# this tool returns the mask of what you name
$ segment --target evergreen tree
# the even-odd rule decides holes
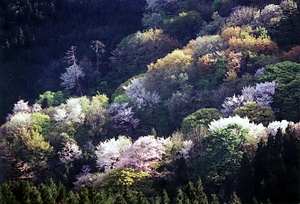
[[[211,195],[212,199],[211,204],[220,204],[220,203],[216,194],[213,194]]]
[[[141,204],[149,204],[148,200],[147,199],[144,194],[140,191],[138,194],[138,203]]]
[[[154,198],[154,202],[152,203],[157,204],[161,204],[162,202],[162,198],[160,196],[157,196]]]
[[[170,203],[170,199],[167,192],[165,191],[167,190],[163,190],[162,196],[162,200],[161,204],[169,204]]]
[[[186,193],[187,197],[191,203],[196,203],[194,204],[198,203],[197,193],[195,188],[194,187],[193,183],[190,181],[189,181],[187,186]]]
[[[204,189],[202,185],[202,181],[200,177],[197,183],[197,191],[198,203],[201,204],[208,204],[208,201],[207,196],[204,191]]]
[[[79,195],[80,199],[80,203],[88,204],[92,204],[89,198],[89,193],[88,188],[87,190],[86,188],[82,190]]]
[[[66,199],[66,187],[61,183],[59,183],[57,189],[58,187],[58,195],[56,199],[56,203],[65,203]]]
[[[39,204],[43,204],[43,202],[40,191],[35,186],[31,186],[30,193],[30,203]]]
[[[90,195],[90,199],[93,204],[99,204],[104,203],[107,199],[107,195],[104,189],[97,189],[96,187],[93,187],[89,188]]]
[[[52,204],[56,204],[56,199],[54,193],[53,194],[51,187],[49,186],[44,185],[46,184],[41,184],[39,187],[41,194],[42,199],[44,203]]]
[[[0,199],[1,203],[6,203],[17,204],[16,198],[10,187],[9,183],[6,183],[2,184],[0,191],[0,196],[1,194]]]
[[[176,204],[184,204],[184,194],[182,190],[180,189],[179,188],[176,199]]]
[[[115,197],[116,197],[116,198],[115,202],[119,204],[127,204],[127,202],[124,197],[122,193],[120,192],[118,192]]]
[[[66,204],[79,204],[79,201],[78,194],[77,194],[72,191],[70,191],[66,200]]]
[[[242,204],[242,203],[239,197],[237,196],[235,192],[233,192],[233,194],[229,203],[232,204]]]
[[[126,195],[124,195],[126,199],[127,202],[131,204],[139,204],[138,198],[138,194],[137,196],[138,192],[137,191],[133,191],[133,190],[126,189],[125,193],[124,194]]]

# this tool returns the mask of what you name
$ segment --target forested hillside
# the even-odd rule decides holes
[[[0,0],[0,118],[0,203],[164,203],[300,203],[300,3],[292,0],[130,0]]]

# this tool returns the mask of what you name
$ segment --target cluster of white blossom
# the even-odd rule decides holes
[[[284,14],[291,15],[295,12],[297,11],[297,3],[295,1],[291,0],[283,0],[282,2],[281,0],[280,6],[282,9]]]
[[[120,129],[124,129],[125,131],[129,131],[133,128],[136,128],[138,125],[140,120],[136,118],[134,118],[134,112],[132,111],[132,107],[127,107],[128,103],[114,103],[109,107],[108,112],[110,115],[111,116],[110,119],[113,123],[113,127]]]
[[[219,129],[223,129],[227,127],[231,124],[235,124],[239,125],[248,130],[249,134],[252,137],[248,139],[257,138],[267,137],[266,136],[266,127],[264,127],[261,123],[259,124],[251,123],[249,119],[247,117],[243,118],[239,117],[241,116],[236,115],[236,116],[225,118],[221,118],[217,120],[213,120],[209,125],[209,131],[211,132],[215,131]]]
[[[170,142],[170,138],[165,139],[163,138],[156,138],[153,136],[143,136],[138,138],[138,140],[134,142],[132,146],[126,150],[125,150],[123,154],[116,163],[116,168],[132,168],[136,170],[150,172],[153,170],[154,165],[163,160],[162,159],[162,158],[166,151],[166,146],[171,143]]]
[[[84,77],[85,74],[84,73],[82,67],[78,66],[76,56],[75,57],[76,52],[76,48],[75,46],[71,46],[71,48],[67,51],[66,56],[65,58],[70,66],[66,68],[66,72],[65,72],[61,74],[60,79],[62,80],[61,85],[61,86],[66,88],[67,89],[71,89],[75,87],[75,86],[79,86],[79,79]]]
[[[32,113],[41,111],[42,109],[40,105],[35,103],[35,104],[31,105],[33,106],[28,105],[28,102],[26,102],[23,100],[19,100],[16,104],[15,102],[12,112],[12,114],[8,114],[7,118],[5,119],[8,121],[15,115],[19,113]]]
[[[190,150],[191,150],[194,145],[193,141],[191,140],[186,140],[188,141],[183,141],[183,146],[179,152],[180,156],[186,159],[189,157]]]
[[[231,97],[227,97],[223,103],[222,104],[223,109],[221,111],[223,114],[227,116],[231,114],[236,109],[243,105],[244,100],[243,96],[237,95],[238,96],[234,95]]]
[[[194,52],[196,58],[198,58],[206,54],[212,53],[213,54],[226,50],[227,47],[223,40],[221,39],[220,35],[208,35],[204,36],[200,36],[195,39],[196,40],[191,40],[191,42],[189,44]]]
[[[268,127],[267,128],[267,134],[270,135],[275,136],[280,129],[283,132],[281,133],[285,133],[287,126],[288,128],[289,122],[285,120],[281,120],[283,121],[276,121],[269,123]]]
[[[227,26],[241,26],[266,27],[270,27],[277,26],[280,21],[286,16],[289,16],[296,12],[297,8],[297,4],[295,1],[291,0],[283,0],[279,5],[271,4],[266,5],[263,9],[260,10],[256,8],[252,7],[240,6],[236,7],[227,20]]]
[[[80,98],[71,98],[67,100],[66,104],[63,104],[56,108],[54,109],[56,110],[54,115],[53,116],[56,123],[61,124],[70,122],[75,123],[82,123],[84,122],[85,114],[83,113],[80,101]]]
[[[58,152],[60,161],[64,163],[68,164],[72,162],[76,159],[79,159],[81,157],[82,153],[81,149],[79,147],[75,142],[70,140],[71,141],[67,141],[64,146],[60,152]]]
[[[156,104],[160,102],[160,96],[155,92],[152,93],[146,90],[145,87],[145,82],[146,78],[144,77],[138,77],[140,78],[136,78],[132,79],[130,84],[126,86],[123,86],[124,89],[127,96],[132,99],[134,106],[139,107],[137,108],[147,107],[151,107]]]
[[[276,25],[280,21],[283,14],[283,11],[280,5],[270,4],[268,5],[267,5],[261,10],[257,20],[260,24],[261,26],[272,25]]]
[[[233,111],[248,102],[254,101],[260,105],[266,106],[270,106],[270,105],[273,101],[273,96],[278,85],[275,81],[270,82],[259,83],[254,87],[244,87],[242,90],[242,95],[235,95],[231,97],[227,97],[223,103],[223,105],[222,103],[223,108],[221,111],[224,115],[228,116],[233,113]]]
[[[253,77],[256,81],[261,75],[263,75],[265,72],[265,68],[263,67],[258,69],[257,69]]]
[[[131,139],[125,136],[119,136],[117,139],[113,138],[99,143],[96,148],[95,154],[97,158],[96,162],[98,167],[101,171],[104,170],[104,173],[89,173],[90,169],[88,168],[82,170],[82,173],[77,176],[77,181],[74,183],[76,188],[80,189],[85,186],[90,186],[95,184],[101,182],[106,175],[108,175],[111,170],[121,168],[131,168],[137,171],[144,171],[149,173],[153,173],[158,166],[163,160],[163,156],[167,154],[167,151],[174,147],[174,142],[171,137],[166,138],[158,137],[157,138],[151,135],[139,137],[133,144]],[[181,157],[188,158],[190,150],[193,146],[192,140],[184,141],[180,139],[179,143],[180,149],[179,153]]]
[[[105,173],[106,173],[115,168],[115,164],[119,159],[125,150],[127,150],[130,146],[131,148],[132,143],[131,139],[128,138],[124,136],[119,136],[117,140],[114,138],[105,141],[100,143],[96,148],[96,149],[95,153],[97,157],[97,161],[96,162],[99,169],[104,169]]]
[[[25,130],[29,129],[32,123],[31,116],[30,118],[30,113],[21,113],[21,112],[12,116],[7,124],[7,125],[6,129],[8,133],[15,134],[19,133],[23,130]]]
[[[90,172],[83,174],[78,174],[80,175],[76,176],[76,182],[72,183],[74,184],[74,189],[78,191],[85,187],[91,187],[95,185],[95,184],[100,182],[104,178],[104,174],[98,173],[88,173]]]
[[[83,69],[76,64],[66,68],[66,72],[62,73],[62,75],[60,77],[61,81],[62,79],[61,86],[66,88],[67,89],[71,89],[78,85],[78,82],[79,78],[83,78],[85,74],[84,75]]]

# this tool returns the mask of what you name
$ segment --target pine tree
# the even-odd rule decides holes
[[[190,181],[189,180],[186,191],[187,197],[190,201],[192,203],[196,203],[194,204],[198,203],[198,198],[196,190],[194,187],[193,183]]]
[[[242,204],[242,203],[240,199],[236,194],[236,192],[233,192],[233,195],[231,197],[231,201],[228,203],[233,204]]]
[[[169,204],[170,203],[170,199],[167,192],[165,191],[167,190],[163,190],[162,197],[162,202],[160,203],[165,204]]]
[[[258,204],[258,202],[256,198],[257,197],[253,197],[252,202],[254,204]]]
[[[70,66],[66,68],[66,72],[61,75],[60,77],[61,81],[62,79],[61,86],[66,88],[67,89],[72,89],[75,87],[77,87],[77,91],[80,92],[80,89],[79,78],[83,78],[85,74],[84,73],[81,67],[77,64],[77,60],[75,56],[76,52],[76,48],[75,46],[71,46],[70,50],[67,51],[65,59],[67,60],[67,62]]]
[[[66,190],[65,186],[61,183],[59,183],[57,189],[58,187],[58,195],[56,199],[56,203],[65,203],[66,199]]]
[[[138,195],[138,203],[141,204],[149,204],[148,200],[147,199],[143,193],[141,192],[139,192]]]
[[[84,189],[80,192],[80,203],[88,204],[92,204],[89,198],[89,192],[86,188]]]
[[[79,204],[79,201],[78,194],[73,193],[73,191],[70,191],[66,200],[66,203],[69,204]]]
[[[127,204],[127,202],[124,197],[122,193],[120,192],[119,191],[116,195],[116,198],[115,203],[122,204]]]
[[[34,186],[30,186],[30,203],[39,204],[43,204],[43,202],[40,191]]]
[[[208,201],[207,196],[204,191],[204,189],[202,185],[202,181],[200,177],[197,183],[197,191],[198,203],[201,204],[208,204]]]
[[[157,196],[154,198],[154,202],[152,203],[157,204],[161,204],[162,202],[162,198],[160,196]]]
[[[138,193],[139,192],[127,189],[124,194],[125,197],[127,202],[131,204],[139,204],[138,197],[137,193],[138,195]]]
[[[184,202],[184,195],[181,189],[179,189],[177,195],[176,200],[176,204],[183,204]]]
[[[211,204],[220,204],[220,203],[216,194],[213,194],[211,195],[212,199]]]
[[[10,187],[11,186],[7,183],[3,183],[5,184],[2,184],[0,191],[1,196],[0,197],[0,202],[2,203],[6,203],[17,204],[16,198]]]

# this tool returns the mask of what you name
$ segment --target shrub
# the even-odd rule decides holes
[[[241,117],[245,117],[249,118],[250,122],[253,122],[257,124],[261,123],[265,126],[266,126],[271,122],[275,120],[275,116],[274,113],[270,107],[263,106],[258,104],[255,102],[249,102],[244,105],[238,108],[234,111],[234,114],[238,115]]]
[[[187,134],[193,130],[195,128],[202,126],[208,128],[208,124],[214,119],[218,119],[221,115],[219,111],[217,109],[213,108],[202,108],[204,109],[199,109],[199,110],[191,114],[184,118],[182,122],[181,129],[182,133],[186,135]]]

